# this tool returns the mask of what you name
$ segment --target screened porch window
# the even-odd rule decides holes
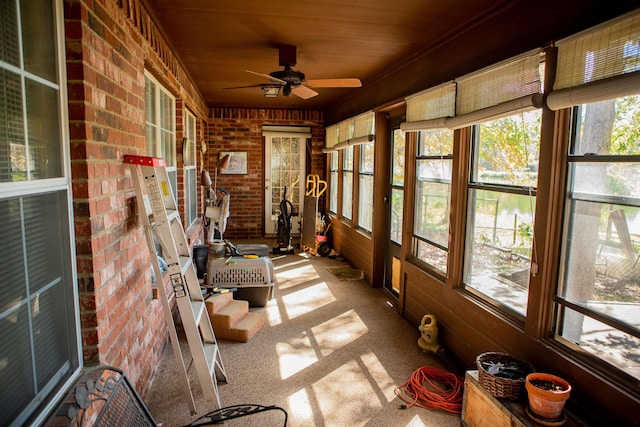
[[[522,316],[526,315],[533,236],[534,218],[539,154],[541,110],[534,110],[483,123],[476,126],[472,143],[473,158],[468,193],[468,228],[463,281],[466,287]]]
[[[374,172],[374,142],[359,145],[360,153],[360,163],[358,179],[359,180],[358,197],[358,226],[367,231],[372,232],[373,210],[373,194]]]
[[[453,131],[446,129],[436,129],[418,132],[418,148],[416,162],[415,214],[413,240],[413,256],[444,274],[447,270],[449,229],[449,219],[451,184],[453,141]]]
[[[329,211],[336,214],[338,209],[338,159],[339,155],[338,151],[333,151],[329,153],[329,169],[330,173],[329,190]]]
[[[633,136],[640,131],[640,94],[576,107],[572,148],[568,163],[569,179],[566,206],[565,248],[563,286],[557,299],[559,311],[556,331],[561,337],[606,360],[639,379],[640,373],[635,369],[637,352],[632,350],[640,348],[640,182],[640,140]]]
[[[342,176],[343,180],[342,193],[342,217],[351,221],[353,214],[353,196],[354,152],[354,146],[349,146],[341,151],[343,151],[343,161]]]
[[[555,331],[557,340],[573,348],[577,347],[598,362],[603,360],[630,376],[635,388],[640,375],[637,366],[640,343],[640,185],[638,181],[640,174],[640,37],[640,11],[635,11],[600,26],[557,42],[558,60],[554,90],[549,94],[548,105],[555,110],[571,108],[572,118],[567,163],[567,175],[560,285],[555,301],[556,316]]]

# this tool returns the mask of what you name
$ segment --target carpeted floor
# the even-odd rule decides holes
[[[394,393],[395,387],[405,382],[417,368],[427,365],[444,368],[440,359],[419,349],[417,342],[420,335],[418,325],[412,326],[399,316],[386,294],[381,290],[371,288],[365,281],[342,281],[328,271],[331,267],[349,267],[341,261],[301,254],[277,256],[273,258],[278,283],[275,297],[266,307],[250,309],[265,316],[265,326],[247,344],[220,340],[220,349],[229,383],[219,383],[219,391],[223,407],[246,403],[281,406],[288,414],[288,426],[386,426],[460,426],[460,416],[440,411],[432,411],[415,407],[401,409],[402,402]],[[179,382],[171,345],[167,344],[158,374],[145,401],[156,420],[167,427],[188,425],[200,416],[214,409],[206,403],[199,388],[193,366],[189,371],[198,413],[191,416]],[[225,422],[226,426],[284,426],[284,416],[281,411],[270,411]],[[186,350],[184,359],[191,360]]]

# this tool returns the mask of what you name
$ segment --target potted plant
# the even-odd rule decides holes
[[[571,386],[567,381],[555,375],[544,373],[532,373],[526,376],[525,385],[528,396],[530,414],[534,418],[538,417],[545,421],[563,421],[563,410],[566,400],[570,397]]]

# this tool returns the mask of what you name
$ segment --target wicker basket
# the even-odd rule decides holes
[[[476,361],[478,372],[478,379],[481,385],[490,392],[490,394],[496,397],[514,400],[518,400],[524,396],[525,384],[526,375],[535,371],[534,367],[528,362],[519,359],[511,355],[497,352],[487,352],[477,356]]]

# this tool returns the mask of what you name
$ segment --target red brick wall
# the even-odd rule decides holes
[[[168,336],[160,302],[152,299],[149,255],[145,237],[139,221],[135,196],[129,170],[123,163],[124,154],[146,155],[145,124],[144,75],[145,63],[176,96],[182,99],[181,108],[186,104],[204,120],[209,111],[192,84],[184,85],[184,73],[164,66],[165,62],[141,34],[129,10],[121,9],[130,4],[106,0],[85,1],[65,0],[65,24],[72,179],[83,357],[85,365],[107,364],[121,368],[132,381],[140,394],[145,397],[156,371]]]
[[[248,175],[218,175],[218,186],[230,191],[230,213],[224,237],[230,239],[243,239],[260,238],[264,236],[264,140],[262,134],[262,125],[287,125],[312,127],[312,155],[309,160],[311,169],[308,173],[314,173],[324,177],[324,155],[321,150],[324,145],[324,129],[321,111],[302,110],[228,108],[212,108],[208,124],[208,150],[206,154],[204,167],[213,175],[219,151],[246,151],[248,155]]]

